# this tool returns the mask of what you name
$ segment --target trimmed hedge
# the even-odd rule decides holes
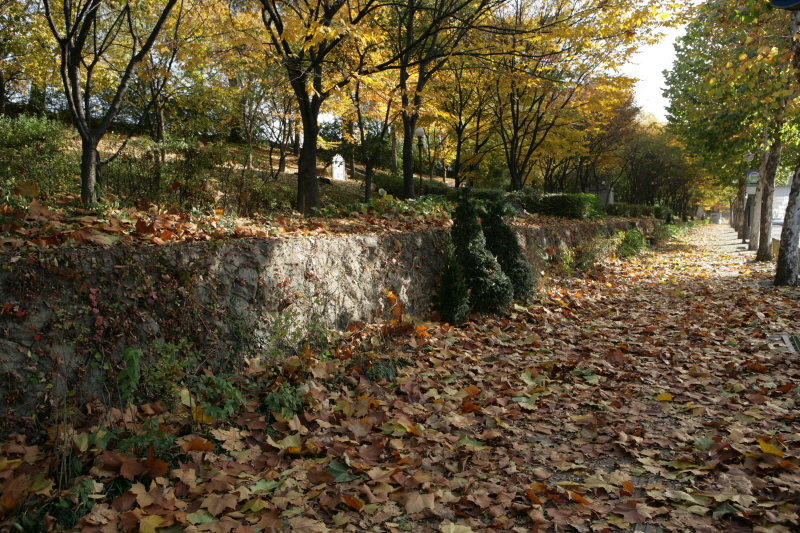
[[[540,199],[537,212],[545,216],[564,217],[572,219],[583,220],[594,218],[602,217],[602,209],[599,199],[596,195],[579,193],[577,194],[561,194],[545,196]]]
[[[651,206],[634,204],[617,203],[607,205],[605,210],[608,215],[629,218],[638,218],[653,217],[661,219],[666,219],[672,212],[668,206]]]

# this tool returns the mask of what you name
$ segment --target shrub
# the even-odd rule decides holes
[[[507,200],[509,203],[522,205],[525,210],[530,213],[541,213],[541,203],[543,196],[541,191],[530,186],[526,186],[522,190],[509,193]]]
[[[639,229],[634,229],[624,233],[617,249],[617,255],[620,257],[627,258],[637,255],[644,250],[647,249],[647,242],[645,237]]]
[[[654,206],[653,211],[654,217],[659,219],[666,220],[672,213],[671,207],[665,206]]]
[[[479,312],[502,312],[507,308],[513,297],[513,288],[508,278],[503,272],[498,262],[487,249],[484,235],[478,222],[477,214],[474,203],[468,199],[464,199],[459,204],[455,212],[453,228],[451,233],[457,256],[463,270],[467,284],[471,292],[470,297],[473,307]]]
[[[496,201],[487,205],[486,215],[483,219],[482,227],[488,249],[495,255],[503,270],[510,280],[514,290],[514,298],[521,300],[528,299],[534,288],[534,281],[531,266],[520,246],[516,235],[505,217],[507,213],[508,205],[505,201]]]
[[[439,291],[438,311],[442,321],[458,326],[466,322],[470,312],[469,299],[469,293],[464,275],[458,261],[454,247],[451,243],[447,248],[444,268],[441,275],[441,281]]]
[[[612,216],[621,217],[629,217],[629,205],[624,203],[616,203],[612,204],[608,204],[605,208],[606,215]]]
[[[41,191],[51,194],[79,191],[79,177],[78,157],[65,153],[68,137],[67,130],[60,123],[43,118],[23,115],[14,119],[0,115],[0,188],[12,193],[20,182],[26,182],[36,185]]]
[[[545,216],[564,217],[572,219],[583,220],[600,216],[602,210],[597,196],[590,194],[558,194],[558,195],[543,196],[536,211]]]

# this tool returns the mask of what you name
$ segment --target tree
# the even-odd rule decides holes
[[[729,139],[746,139],[762,153],[756,210],[757,216],[751,232],[751,249],[757,248],[756,260],[772,260],[771,234],[774,182],[784,144],[783,127],[797,93],[786,34],[786,13],[763,9],[763,3],[752,0],[740,0],[733,5],[729,2],[713,1],[702,6],[700,16],[689,26],[687,34],[680,42],[688,54],[679,48],[678,60],[668,82],[671,88],[667,92],[675,103],[671,120],[687,139],[687,144],[702,143],[710,153],[720,153],[720,148],[731,147],[739,151],[727,150],[724,157],[734,161],[741,161],[742,141],[733,142]],[[706,120],[697,120],[702,115]]]
[[[607,73],[626,61],[633,49],[634,38],[645,42],[651,39],[650,33],[663,22],[657,14],[668,18],[672,8],[658,3],[618,2],[610,5],[605,2],[556,0],[539,4],[517,1],[499,15],[500,19],[497,25],[515,30],[499,36],[492,42],[497,56],[496,63],[495,93],[492,104],[513,190],[519,190],[527,181],[534,169],[534,164],[547,139],[559,129],[569,127],[579,115],[574,99],[581,89],[593,83],[609,83],[611,77]]]
[[[47,22],[60,48],[60,73],[70,114],[81,138],[81,199],[86,204],[96,203],[97,199],[97,171],[99,160],[97,146],[118,113],[137,67],[141,64],[152,47],[177,0],[168,0],[143,43],[139,34],[141,30],[135,16],[135,8],[140,5],[127,2],[116,7],[102,0],[91,0],[65,1],[61,12],[57,13],[51,9],[51,0],[43,0]],[[95,97],[95,79],[110,73],[101,73],[103,62],[111,52],[112,47],[127,51],[111,102],[101,111],[96,110],[99,103]]]
[[[798,240],[800,236],[800,158],[798,158],[791,184],[790,192],[780,242],[780,248],[776,264],[776,273],[774,279],[774,286],[796,286],[798,282]],[[800,41],[797,37],[800,33],[800,12],[795,11],[791,15],[790,28],[793,39],[790,50],[793,54],[793,64],[796,81],[800,84]]]
[[[349,37],[357,39],[357,32],[366,29],[358,27],[381,5],[378,0],[363,0],[350,3],[345,0],[260,0],[262,7],[262,19],[268,34],[268,43],[274,55],[285,69],[297,101],[303,129],[303,140],[298,162],[297,209],[302,213],[308,215],[321,205],[316,171],[318,122],[321,106],[332,94],[347,85],[354,74],[364,67],[363,49],[355,61],[355,65],[348,64],[341,54],[338,67],[331,59]]]
[[[380,20],[387,38],[388,58],[381,68],[394,69],[398,71],[403,131],[402,158],[403,162],[404,196],[411,199],[415,196],[413,179],[414,159],[413,154],[415,134],[426,87],[443,68],[452,57],[477,53],[476,49],[471,49],[465,39],[469,32],[486,29],[478,26],[486,15],[502,5],[501,0],[410,0],[404,3],[393,4],[387,15]]]

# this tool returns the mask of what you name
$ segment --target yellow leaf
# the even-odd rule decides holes
[[[657,396],[656,399],[659,401],[670,401],[674,400],[672,395],[668,393],[664,393]]]
[[[760,439],[759,438],[758,442],[762,451],[762,452],[772,454],[781,457],[785,455],[782,451]]]
[[[157,528],[161,527],[164,521],[164,517],[157,515],[150,515],[142,518],[139,523],[139,529],[140,533],[156,533]]]

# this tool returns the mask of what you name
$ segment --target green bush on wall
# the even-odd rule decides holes
[[[500,265],[486,247],[485,237],[478,221],[477,211],[473,202],[466,198],[460,202],[455,211],[453,227],[451,231],[452,241],[455,247],[457,257],[470,290],[470,300],[476,311],[497,313],[505,311],[513,297],[513,288],[511,282],[503,272]]]
[[[505,273],[511,282],[514,290],[514,297],[519,300],[526,300],[534,290],[534,279],[531,266],[528,260],[520,246],[516,235],[506,219],[509,207],[504,200],[489,203],[486,207],[486,213],[482,221],[482,227],[488,248],[497,259]]]
[[[438,310],[442,321],[457,326],[461,325],[468,319],[470,310],[468,288],[452,242],[447,248],[444,268],[442,272],[439,293]]]
[[[579,193],[577,194],[559,194],[541,197],[537,212],[545,216],[564,217],[571,219],[583,220],[591,218],[601,217],[603,212],[599,199],[596,195]]]

